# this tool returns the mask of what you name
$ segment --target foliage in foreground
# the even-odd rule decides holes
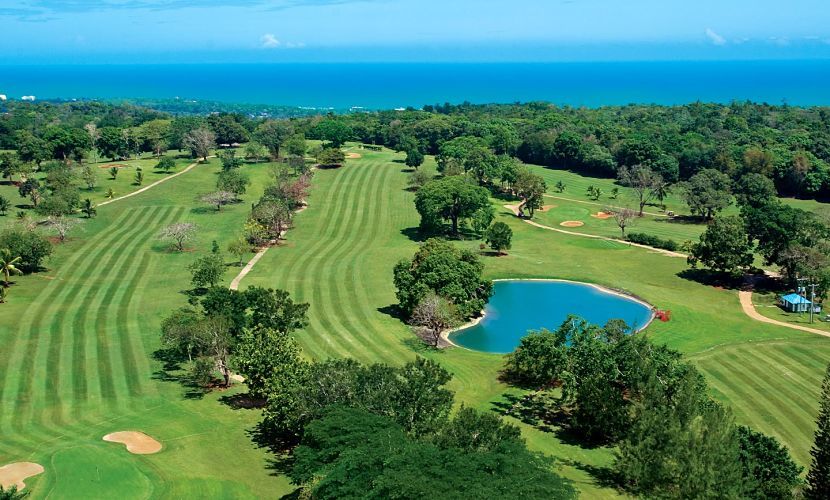
[[[814,444],[811,450],[812,460],[810,469],[807,478],[807,488],[804,496],[810,499],[825,499],[830,497],[830,365],[828,365],[822,386],[819,415],[817,421],[817,427]]]
[[[791,459],[788,452],[775,439],[735,425],[730,411],[709,398],[705,381],[692,364],[682,360],[680,353],[663,346],[655,346],[643,335],[629,335],[627,325],[614,319],[602,328],[571,317],[556,331],[531,332],[507,358],[504,371],[505,378],[519,384],[539,388],[546,418],[558,416],[564,427],[585,441],[619,445],[613,471],[619,484],[631,493],[648,497],[696,498],[713,497],[789,498],[800,483],[800,468]],[[561,386],[561,397],[555,397],[551,390]]]
[[[454,419],[443,422],[433,435],[418,439],[408,434],[402,426],[390,418],[351,408],[331,407],[322,418],[307,425],[302,445],[295,450],[295,463],[290,474],[294,483],[302,485],[306,493],[315,498],[537,498],[576,498],[575,491],[567,481],[550,472],[550,461],[529,452],[521,439],[517,428],[502,423],[497,416],[480,414],[463,408]]]

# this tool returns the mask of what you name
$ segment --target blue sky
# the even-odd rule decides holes
[[[0,0],[0,63],[39,62],[62,63],[96,62],[417,61],[547,61],[568,60],[770,59],[830,58],[830,3],[825,0],[565,0],[193,0]]]

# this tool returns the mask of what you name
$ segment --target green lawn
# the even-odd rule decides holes
[[[107,200],[106,196],[108,189],[112,189],[115,197],[123,196],[164,178],[174,174],[193,162],[188,156],[177,151],[171,151],[166,154],[176,159],[176,168],[167,173],[154,169],[158,162],[154,156],[145,154],[138,159],[119,161],[111,161],[101,160],[92,164],[96,171],[98,180],[96,186],[90,190],[79,180],[81,199],[89,198],[96,204]],[[10,200],[11,208],[5,217],[0,216],[0,228],[13,223],[19,210],[37,216],[31,209],[31,200],[20,196],[16,185],[5,181],[0,183],[0,195]],[[136,184],[135,177],[137,168],[142,168],[144,179],[141,185]],[[119,165],[118,174],[114,180],[111,176],[109,171],[111,165]],[[41,180],[46,176],[37,172],[34,177]]]
[[[188,497],[275,497],[292,491],[287,479],[268,469],[268,454],[251,444],[248,432],[259,418],[258,411],[232,409],[218,400],[242,388],[195,398],[175,380],[169,380],[150,355],[158,346],[158,323],[174,308],[187,303],[181,291],[188,286],[187,265],[216,239],[223,247],[237,235],[251,202],[258,197],[267,176],[267,165],[245,165],[256,182],[244,202],[217,213],[193,204],[197,195],[212,190],[219,165],[215,160],[145,193],[104,207],[48,262],[49,271],[18,279],[0,310],[0,464],[28,459],[45,465],[46,473],[27,481],[36,497]],[[391,276],[394,262],[411,256],[418,244],[411,237],[418,222],[407,180],[402,153],[360,151],[362,159],[350,159],[342,169],[316,171],[308,209],[299,214],[285,244],[268,252],[242,284],[284,288],[311,304],[309,328],[297,335],[308,355],[316,359],[346,355],[364,361],[404,362],[419,353],[437,360],[455,375],[452,384],[460,403],[491,411],[517,391],[497,382],[502,357],[455,348],[439,352],[424,348],[400,321],[388,313],[395,299]],[[830,357],[830,339],[754,322],[742,314],[735,292],[705,286],[682,276],[686,262],[619,243],[570,236],[533,227],[500,208],[497,217],[514,228],[514,243],[508,257],[484,257],[488,278],[553,277],[592,282],[627,290],[672,313],[671,322],[654,324],[645,333],[686,353],[708,377],[714,396],[730,404],[739,420],[780,438],[803,464],[807,461],[824,361]],[[611,464],[613,449],[585,449],[560,441],[556,434],[521,425],[530,447],[560,458],[560,472],[575,481],[585,498],[615,497],[618,492],[600,486],[587,470]],[[171,253],[153,237],[165,223],[192,220],[202,227],[193,252]],[[160,454],[136,457],[100,437],[116,430],[140,430],[158,438],[166,446]],[[229,266],[226,284],[239,269]],[[477,249],[478,240],[459,243]],[[431,158],[424,168],[435,168]]]

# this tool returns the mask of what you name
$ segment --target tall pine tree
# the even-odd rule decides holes
[[[823,381],[820,402],[820,409],[814,443],[811,451],[812,459],[811,467],[807,477],[808,486],[804,496],[809,499],[825,499],[830,498],[830,366],[829,364]]]

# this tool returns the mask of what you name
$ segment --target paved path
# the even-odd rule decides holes
[[[102,202],[96,205],[98,207],[102,206],[124,199],[140,194],[160,184],[176,177],[184,174],[200,164],[200,161],[195,161],[179,172],[163,178],[155,182],[128,194]],[[216,156],[210,156],[207,158],[212,158]]]
[[[541,224],[531,220],[522,218],[522,221],[536,227],[565,234],[596,239],[615,242],[641,248],[672,257],[681,258],[687,258],[688,255],[680,252],[676,252],[631,242],[616,238],[609,237],[561,229]],[[516,206],[510,205],[504,207],[510,209],[518,218],[518,212]]]
[[[757,312],[752,302],[752,291],[739,291],[739,298],[742,309],[746,315],[755,320],[762,322],[792,329],[804,331],[827,337],[830,337],[830,332],[804,326],[784,322],[764,316]]]
[[[253,268],[258,261],[263,257],[270,247],[271,246],[266,246],[259,250],[252,258],[243,268],[238,274],[232,281],[229,288],[232,290],[237,290],[241,282]]]

